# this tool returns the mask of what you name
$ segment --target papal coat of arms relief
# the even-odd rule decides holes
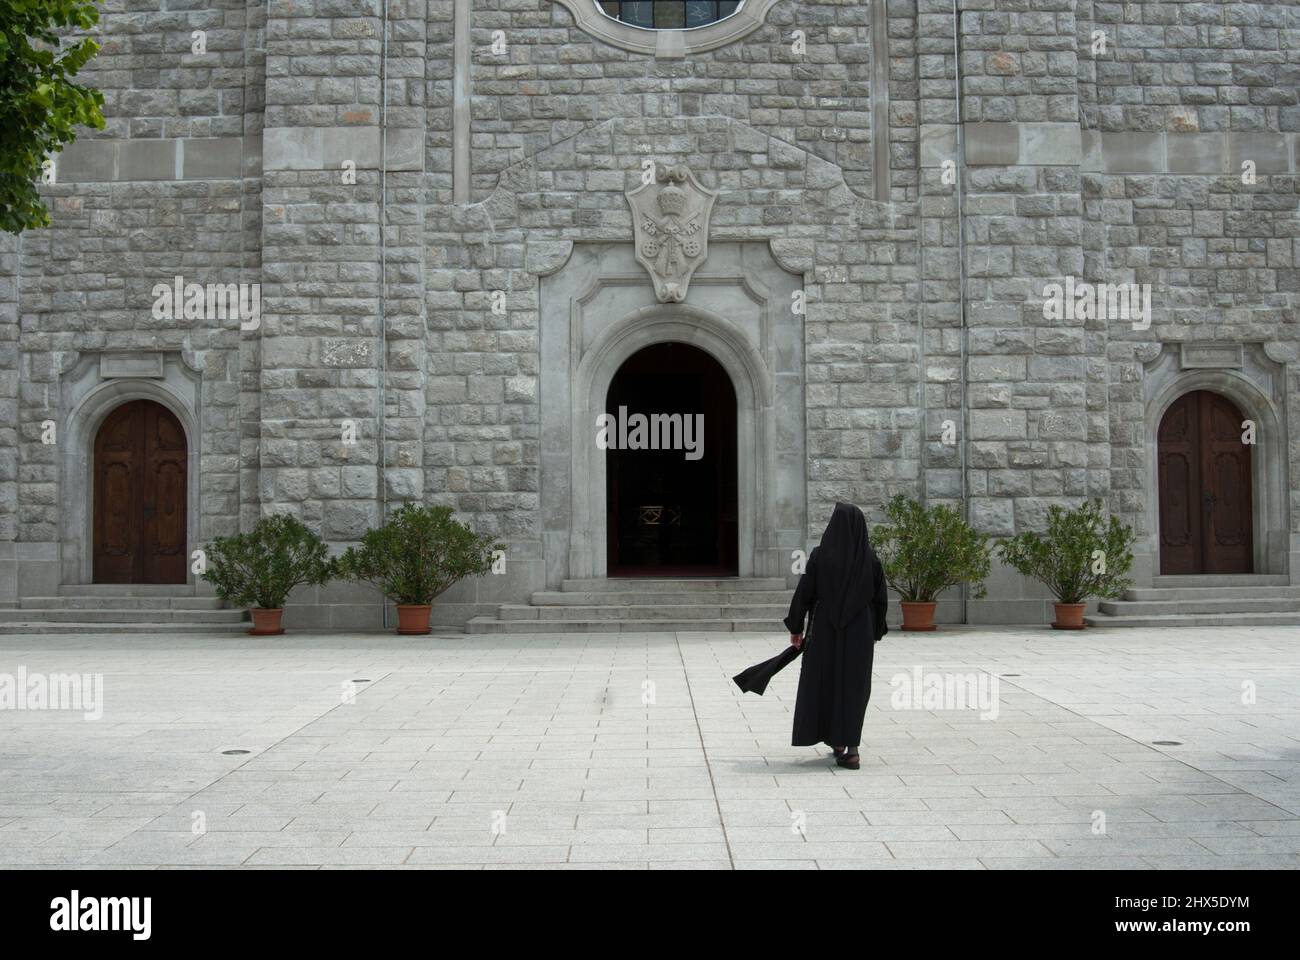
[[[659,302],[680,302],[685,299],[692,274],[707,259],[709,224],[712,208],[717,192],[704,189],[685,165],[657,167],[656,179],[626,194],[633,215],[635,258],[650,274]]]

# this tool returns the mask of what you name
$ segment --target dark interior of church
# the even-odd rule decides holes
[[[606,411],[615,417],[623,406],[629,416],[634,413],[704,414],[702,457],[688,460],[683,450],[607,449],[607,501],[610,510],[608,558],[611,575],[674,575],[725,576],[737,573],[737,509],[736,398],[729,377],[720,364],[706,352],[684,343],[667,343],[650,346],[636,353],[621,367],[608,391]]]

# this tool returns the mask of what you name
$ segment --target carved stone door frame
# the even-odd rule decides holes
[[[692,279],[688,303],[658,303],[651,283],[627,243],[575,244],[567,260],[541,279],[541,431],[543,547],[546,585],[554,589],[562,579],[607,576],[607,529],[605,452],[596,445],[596,422],[613,376],[628,357],[647,345],[670,341],[687,343],[712,355],[730,376],[737,400],[738,567],[740,576],[787,576],[791,550],[804,549],[806,534],[806,472],[803,382],[803,317],[791,312],[791,292],[802,287],[801,278],[784,271],[764,243],[718,243],[715,239],[708,259]]]
[[[113,409],[130,400],[147,399],[160,403],[176,416],[187,436],[187,538],[190,552],[197,547],[200,535],[200,506],[202,437],[198,416],[201,373],[178,353],[137,354],[136,357],[156,357],[156,367],[146,376],[128,374],[101,361],[111,358],[109,354],[85,353],[63,372],[60,382],[61,424],[65,425],[60,437],[60,496],[64,508],[60,518],[60,583],[69,585],[93,583],[92,515],[94,440],[101,424]],[[187,582],[196,582],[194,574],[187,571]]]
[[[1141,357],[1144,364],[1146,474],[1145,479],[1146,533],[1135,550],[1135,580],[1139,585],[1150,584],[1152,575],[1159,575],[1159,522],[1158,429],[1167,410],[1180,396],[1198,389],[1221,394],[1234,402],[1245,417],[1255,421],[1257,442],[1252,452],[1253,564],[1255,574],[1290,574],[1294,583],[1300,575],[1291,546],[1287,446],[1288,440],[1285,395],[1286,374],[1284,366],[1270,355],[1267,345],[1252,344],[1197,345],[1199,349],[1190,352],[1181,344],[1152,345]],[[1211,353],[1211,347],[1232,348]]]

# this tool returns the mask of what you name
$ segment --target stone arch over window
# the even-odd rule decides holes
[[[768,12],[778,0],[742,0],[737,4],[726,2],[695,3],[659,0],[554,0],[570,11],[579,29],[613,46],[636,53],[666,58],[678,58],[715,49],[740,40],[762,25]],[[699,23],[692,27],[688,21],[692,17]],[[680,20],[683,26],[669,26]]]

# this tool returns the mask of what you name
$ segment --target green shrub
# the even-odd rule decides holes
[[[988,537],[978,533],[952,508],[941,505],[927,507],[901,494],[894,497],[885,508],[889,523],[875,527],[873,541],[887,581],[905,602],[932,602],[942,590],[965,583],[973,584],[973,596],[981,598],[986,595],[983,581],[989,574],[991,563]]]
[[[401,605],[425,605],[465,576],[486,574],[491,568],[493,551],[503,549],[502,545],[490,542],[491,538],[476,535],[468,526],[453,519],[451,507],[407,504],[394,513],[384,526],[366,531],[359,547],[349,548],[339,560],[339,571],[346,579],[373,584],[388,598]]]
[[[329,558],[327,545],[297,518],[287,514],[277,514],[261,518],[251,531],[228,537],[218,537],[206,547],[207,565],[202,577],[214,586],[219,597],[235,605],[268,609],[282,608],[289,593],[301,584],[322,585],[334,577],[335,563]]]
[[[1131,528],[1113,516],[1104,518],[1101,500],[1094,500],[1068,511],[1054,505],[1049,508],[1047,532],[1042,535],[1028,531],[1008,539],[1000,539],[997,544],[1001,558],[1022,574],[1043,582],[1060,603],[1081,603],[1093,596],[1117,600],[1131,583],[1125,576],[1131,568],[1133,560],[1131,548],[1136,539]]]

